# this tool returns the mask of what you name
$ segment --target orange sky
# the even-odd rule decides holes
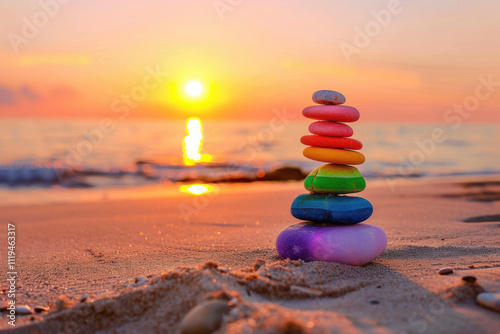
[[[176,118],[190,116],[230,119],[252,118],[265,119],[270,117],[273,108],[299,110],[312,104],[311,95],[317,89],[333,89],[345,94],[348,104],[357,107],[366,121],[450,121],[458,117],[465,121],[500,122],[500,46],[498,42],[500,2],[494,1],[371,1],[316,0],[312,1],[161,0],[141,1],[26,0],[20,1],[0,0],[0,115],[13,117],[106,117],[127,112],[130,117]],[[184,83],[194,79],[201,81],[205,87],[205,95],[197,100],[189,99],[183,92]],[[164,73],[152,77],[151,71]],[[465,111],[456,111],[465,103]],[[495,82],[485,86],[484,80]]]

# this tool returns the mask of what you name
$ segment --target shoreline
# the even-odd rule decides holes
[[[47,188],[33,187],[0,188],[0,208],[33,205],[45,205],[67,203],[79,203],[104,201],[125,200],[182,196],[192,196],[184,194],[180,189],[183,185],[200,184],[209,185],[226,192],[238,191],[243,185],[246,191],[264,192],[278,188],[280,189],[295,188],[294,184],[301,184],[303,181],[291,180],[274,181],[230,182],[223,182],[219,183],[201,182],[184,183],[178,182],[167,184],[99,187],[93,188],[74,188],[52,187]],[[464,176],[419,177],[393,178],[389,177],[375,178],[367,178],[367,187],[385,188],[392,193],[399,187],[432,184],[459,184],[484,182],[488,183],[500,182],[500,174],[479,174]]]

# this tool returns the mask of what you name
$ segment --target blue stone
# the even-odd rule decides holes
[[[293,202],[291,208],[291,212],[294,217],[298,219],[309,221],[333,224],[338,224],[349,225],[359,223],[369,218],[373,212],[373,207],[369,201],[361,197],[349,196],[340,196],[320,194],[300,194]]]

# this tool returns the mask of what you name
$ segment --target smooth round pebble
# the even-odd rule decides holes
[[[26,305],[18,305],[20,306],[15,306],[15,312],[20,315],[29,315],[34,313],[30,306]]]
[[[313,147],[308,147],[303,150],[303,155],[307,158],[317,161],[335,164],[354,165],[359,165],[365,162],[365,158],[363,154],[355,151],[346,150],[342,149],[331,148]]]
[[[281,231],[276,240],[276,248],[280,256],[284,259],[288,258],[292,260],[317,261],[335,262],[355,266],[363,265],[368,263],[377,257],[385,250],[387,243],[387,239],[386,235],[382,229],[376,226],[368,224],[359,224],[350,226],[303,223],[299,223],[288,227]]]
[[[294,199],[291,206],[291,214],[297,219],[315,222],[334,224],[339,224],[350,225],[359,223],[369,218],[373,212],[373,207],[369,201],[361,197],[349,196],[339,196],[320,194],[301,194]]]
[[[79,299],[80,303],[83,303],[89,300],[90,300],[90,295],[88,293],[84,293],[84,295],[83,293]]]
[[[343,137],[349,137],[353,135],[353,129],[349,125],[341,123],[330,121],[318,121],[310,124],[308,129],[312,133],[318,135],[324,136]]]
[[[463,275],[462,280],[468,283],[475,283],[477,280],[477,278],[473,276],[469,276],[471,275],[467,276],[464,276]]]
[[[231,307],[225,302],[218,300],[211,300],[209,301],[205,301],[196,306],[187,313],[181,321],[180,330],[180,334],[208,334],[217,330],[220,326],[224,315],[230,312]]]
[[[351,138],[337,137],[332,137],[316,135],[307,135],[300,138],[302,144],[314,147],[319,147],[340,148],[358,150],[362,148],[363,146],[361,142],[357,140]]]
[[[360,117],[359,111],[355,107],[336,105],[319,105],[315,106],[310,106],[303,109],[303,116],[313,119],[320,120],[332,121],[347,122],[353,122],[357,121]]]
[[[438,271],[438,273],[441,275],[448,275],[453,273],[453,269],[451,268],[443,268]]]
[[[320,90],[313,93],[313,94],[312,98],[315,103],[327,105],[337,105],[345,103],[346,99],[341,93],[335,91],[329,90]]]
[[[480,305],[493,310],[500,312],[500,293],[496,293],[484,292],[477,295],[476,300]]]
[[[352,166],[331,164],[325,164],[313,170],[306,178],[304,182],[305,189],[315,193],[344,194],[360,192],[364,190],[366,186],[365,180],[357,168]]]

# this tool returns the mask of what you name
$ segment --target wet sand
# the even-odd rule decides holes
[[[384,183],[368,186],[362,195],[373,203],[375,210],[368,223],[383,227],[388,237],[388,248],[378,259],[360,268],[328,263],[305,263],[280,260],[274,248],[274,240],[281,229],[296,222],[288,211],[293,198],[304,191],[300,182],[224,185],[219,192],[200,196],[177,193],[154,198],[110,199],[98,201],[1,207],[2,220],[15,222],[17,231],[18,304],[50,306],[50,312],[34,317],[18,317],[16,331],[29,333],[37,329],[41,332],[135,332],[139,329],[149,332],[176,332],[179,322],[188,310],[205,298],[236,298],[232,313],[225,318],[220,332],[273,332],[294,328],[303,332],[345,331],[415,333],[445,333],[463,331],[478,333],[496,333],[500,327],[500,315],[475,304],[475,295],[480,291],[500,292],[499,184],[486,182],[464,183],[451,182],[442,184],[415,182],[394,184],[392,190]],[[68,307],[87,292],[95,302]],[[130,284],[138,276],[148,276],[148,282],[139,288]],[[436,274],[441,267],[452,267],[455,273],[445,276]],[[461,278],[466,275],[476,276],[476,283],[466,283]],[[214,296],[209,292],[226,290],[226,297]],[[9,329],[4,315],[0,328]],[[208,261],[215,261],[218,265],[199,266]],[[6,260],[6,249],[0,249],[0,256]],[[6,229],[2,229],[2,238],[6,238]],[[63,294],[65,302],[57,301]]]

